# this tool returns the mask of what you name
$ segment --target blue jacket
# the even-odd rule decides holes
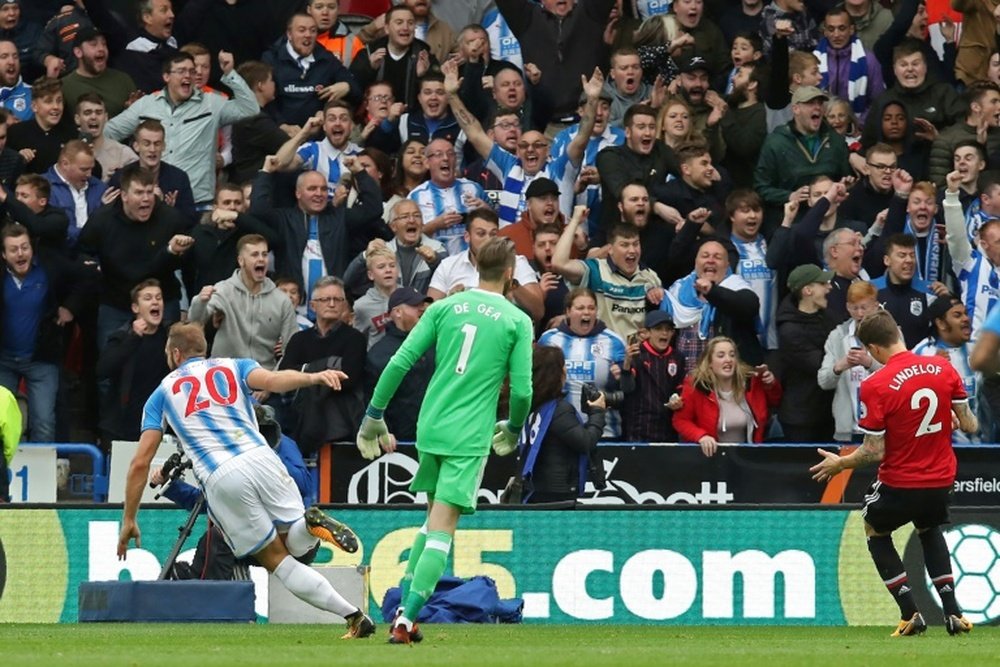
[[[287,38],[283,38],[268,51],[263,54],[262,60],[273,67],[273,76],[276,86],[276,99],[269,106],[280,123],[302,125],[317,112],[322,110],[324,103],[316,93],[316,85],[330,86],[340,82],[347,82],[351,88],[346,99],[355,106],[361,101],[362,91],[352,73],[331,53],[318,44],[312,54],[315,60],[304,75],[287,48]]]
[[[74,247],[82,227],[77,223],[75,205],[70,187],[56,171],[56,166],[52,165],[44,175],[51,185],[51,192],[49,198],[49,205],[64,211],[70,221],[67,233],[67,243],[69,247]],[[92,176],[88,179],[88,186],[85,192],[88,216],[103,205],[101,198],[108,186],[99,179]]]
[[[21,122],[32,119],[34,115],[31,106],[32,98],[30,86],[24,82],[22,77],[13,87],[0,87],[0,107],[10,111]]]

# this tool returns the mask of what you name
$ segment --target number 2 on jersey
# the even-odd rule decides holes
[[[939,432],[942,428],[942,423],[931,421],[936,413],[939,403],[936,393],[931,388],[921,388],[912,395],[910,405],[913,410],[919,410],[926,397],[928,406],[915,435],[918,437]]]
[[[206,390],[210,400],[201,398],[201,380],[194,376],[184,376],[176,380],[172,387],[172,393],[175,395],[182,392],[185,386],[190,386],[188,394],[184,417],[188,417],[192,414],[210,407],[212,401],[223,406],[233,405],[238,397],[236,378],[230,368],[222,366],[217,366],[209,369],[205,374]],[[215,378],[220,375],[224,378],[225,394],[220,392]]]
[[[465,371],[477,331],[477,326],[466,323],[461,328],[464,337],[458,360],[455,369],[456,374],[462,375]]]

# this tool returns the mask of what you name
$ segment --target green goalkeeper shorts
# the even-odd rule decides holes
[[[473,514],[476,509],[478,492],[487,460],[487,456],[460,456],[419,453],[419,466],[409,489],[414,492],[425,492],[433,496],[434,502],[444,502],[460,509],[463,514]]]

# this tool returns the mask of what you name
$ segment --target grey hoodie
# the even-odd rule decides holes
[[[647,83],[640,81],[639,87],[633,95],[627,96],[618,91],[613,81],[609,80],[604,83],[603,92],[611,96],[612,100],[607,123],[609,125],[621,126],[625,113],[629,107],[644,100],[651,98],[652,92],[652,87]]]
[[[373,286],[361,297],[354,304],[354,327],[367,336],[369,349],[384,336],[386,324],[389,320],[388,307],[389,296],[380,291],[377,287]]]
[[[223,320],[213,342],[211,354],[215,357],[252,358],[268,370],[274,368],[277,360],[274,353],[274,346],[280,338],[285,345],[298,328],[294,309],[288,297],[269,278],[265,278],[260,293],[251,294],[243,282],[238,268],[231,277],[215,284],[212,296],[206,301],[198,297],[193,298],[189,312],[190,321],[204,323],[209,322],[214,314],[222,313]]]

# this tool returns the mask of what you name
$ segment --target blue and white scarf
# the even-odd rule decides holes
[[[699,340],[707,340],[710,336],[710,330],[715,317],[715,307],[706,300],[702,300],[695,288],[696,272],[692,271],[689,275],[674,282],[667,291],[660,305],[660,309],[669,313],[678,329],[698,325]],[[751,289],[749,283],[727,267],[725,277],[718,285],[731,290]]]
[[[981,198],[977,195],[973,200],[966,212],[965,219],[967,235],[970,242],[974,248],[977,244],[977,240],[978,230],[988,221],[996,218],[996,216],[991,215],[981,209]]]
[[[916,277],[929,283],[939,281],[940,274],[941,247],[939,241],[937,226],[932,223],[926,236],[926,247],[923,258],[918,257],[916,264]],[[911,224],[911,217],[907,214],[904,227],[904,233],[909,234],[918,239],[917,251],[919,255],[919,241],[920,237],[914,230]]]
[[[855,34],[850,43],[850,62],[847,87],[848,99],[854,112],[862,115],[868,108],[869,104],[868,95],[867,58],[865,48],[859,37]],[[830,90],[830,77],[828,59],[830,45],[828,39],[824,37],[819,42],[813,53],[819,61],[819,70],[822,76],[820,87],[824,90]]]

